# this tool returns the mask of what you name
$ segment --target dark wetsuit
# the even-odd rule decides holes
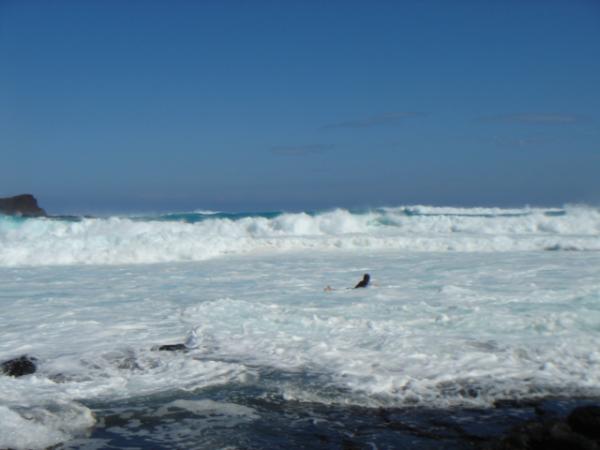
[[[370,279],[370,275],[368,274],[364,274],[363,279],[355,286],[355,290],[357,288],[364,288],[368,286]]]

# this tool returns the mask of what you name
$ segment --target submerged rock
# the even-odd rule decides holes
[[[194,349],[199,346],[199,337],[196,332],[196,330],[192,330],[187,337],[184,343],[174,344],[168,344],[159,346],[153,348],[153,350],[164,351],[186,351]]]
[[[0,213],[10,215],[17,215],[33,217],[46,216],[46,212],[38,206],[38,202],[34,196],[29,194],[23,194],[17,196],[5,198],[0,198]]]
[[[25,355],[9,360],[0,363],[0,372],[6,375],[14,377],[20,377],[26,375],[35,373],[37,368],[35,362],[36,364],[37,359],[33,357],[26,355]]]
[[[187,351],[188,349],[185,344],[169,344],[165,345],[162,345],[157,348],[157,350],[162,351]]]

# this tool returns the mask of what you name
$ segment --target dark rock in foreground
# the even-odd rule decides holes
[[[32,217],[47,216],[44,210],[38,206],[38,203],[34,196],[26,194],[5,198],[0,198],[0,213],[10,215],[18,215]]]
[[[14,377],[20,377],[26,375],[35,373],[37,368],[35,363],[37,359],[33,357],[26,355],[25,355],[9,360],[0,363],[0,372],[6,375]]]
[[[186,344],[169,344],[165,345],[162,345],[157,348],[158,351],[186,351],[189,349],[184,345]]]
[[[567,420],[569,425],[574,431],[597,441],[600,441],[600,406],[583,406],[577,408],[572,411]]]
[[[502,438],[494,442],[488,443],[483,447],[487,450],[595,450],[600,450],[600,406],[583,406],[574,409],[565,420],[556,419],[552,420],[534,421],[523,424],[515,428]]]

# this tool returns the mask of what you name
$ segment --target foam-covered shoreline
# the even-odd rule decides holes
[[[516,411],[496,410],[502,402],[541,402],[555,397],[599,399],[600,355],[597,350],[600,252],[549,252],[544,250],[599,250],[599,211],[588,207],[513,210],[400,207],[358,212],[235,214],[201,212],[148,217],[68,218],[0,217],[0,302],[2,306],[0,362],[25,354],[36,358],[37,372],[18,378],[0,376],[0,448],[42,448],[68,441],[78,448],[92,448],[108,436],[115,444],[171,448],[204,438],[193,433],[214,423],[239,426],[234,433],[216,427],[207,434],[225,445],[237,445],[228,438],[239,431],[258,443],[262,437],[255,424],[271,424],[288,407],[291,414],[279,424],[286,434],[305,435],[312,425],[294,422],[295,413],[333,415],[323,428],[336,449],[342,445],[342,431],[368,417],[374,439],[399,439],[396,427],[406,426],[398,415],[422,414],[424,419],[403,438],[407,443],[429,426],[429,415],[444,416],[453,411],[499,414],[501,422]],[[186,353],[152,351],[156,345],[182,342],[195,329],[202,345]],[[374,277],[372,289],[347,290],[367,271]],[[462,412],[444,433],[463,423]],[[111,410],[125,406],[122,416]],[[126,409],[132,401],[140,407]],[[121,424],[111,428],[106,421]]]
[[[0,268],[3,340],[0,344],[0,362],[25,353],[37,358],[38,371],[20,378],[0,377],[0,437],[13,435],[14,440],[0,440],[0,448],[43,448],[66,439],[84,439],[92,427],[98,427],[97,437],[119,435],[119,430],[103,430],[104,417],[117,405],[139,402],[140,406],[118,418],[123,434],[140,440],[183,435],[214,420],[213,415],[175,410],[167,416],[155,415],[167,402],[211,399],[253,408],[266,424],[283,409],[310,411],[313,406],[343,418],[345,428],[370,413],[375,434],[387,423],[377,418],[378,411],[445,411],[477,409],[485,414],[501,402],[540,402],[550,397],[600,398],[600,355],[597,349],[600,287],[597,278],[600,256],[598,252],[500,252],[496,253],[346,252],[333,251],[235,256],[185,264]],[[201,346],[186,353],[152,351],[157,344],[182,343],[191,330],[196,330]],[[348,290],[366,270],[372,274],[374,286],[363,290]],[[171,415],[193,421],[194,427],[185,422],[167,422]],[[295,427],[281,424],[292,433],[306,428],[302,423]],[[228,433],[216,429],[210,433],[226,440]],[[260,437],[251,425],[246,431],[253,439]],[[328,283],[336,289],[329,292],[322,290]],[[228,418],[229,405],[220,417]],[[185,448],[181,440],[173,444]]]

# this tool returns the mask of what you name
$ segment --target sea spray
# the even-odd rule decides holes
[[[88,264],[137,264],[167,262],[200,261],[230,254],[246,254],[252,252],[278,252],[312,250],[361,249],[410,251],[473,251],[478,252],[568,250],[600,250],[600,211],[590,207],[568,207],[561,209],[442,208],[416,206],[410,207],[385,208],[356,212],[341,209],[317,213],[266,213],[258,214],[194,213],[143,217],[125,217],[65,219],[18,219],[0,216],[0,267]]]

